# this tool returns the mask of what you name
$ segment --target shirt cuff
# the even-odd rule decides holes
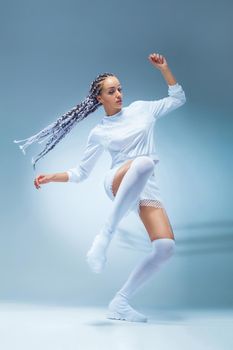
[[[79,182],[77,180],[77,176],[71,171],[69,170],[65,172],[68,174],[68,182]]]
[[[178,81],[176,84],[172,85],[168,85],[168,89],[171,91],[176,91],[180,90],[180,86],[181,87],[178,83]]]

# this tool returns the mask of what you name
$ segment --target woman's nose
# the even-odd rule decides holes
[[[118,91],[117,91],[116,95],[117,97],[121,97],[122,93]]]

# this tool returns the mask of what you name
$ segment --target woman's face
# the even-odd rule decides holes
[[[98,101],[103,104],[105,110],[108,115],[112,115],[120,111],[122,107],[122,96],[123,96],[122,92],[122,88],[120,83],[118,79],[114,76],[106,77],[102,84],[102,89],[100,95],[97,96]]]

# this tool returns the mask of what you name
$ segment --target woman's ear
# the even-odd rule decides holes
[[[102,101],[102,99],[100,95],[97,95],[96,97],[98,101],[98,102],[102,103],[101,99]]]

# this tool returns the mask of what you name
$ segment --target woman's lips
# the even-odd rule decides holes
[[[122,100],[118,100],[117,103],[122,103]]]

